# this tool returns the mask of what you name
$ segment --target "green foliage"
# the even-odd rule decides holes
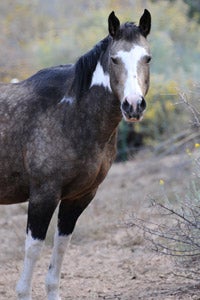
[[[182,85],[184,86],[186,81],[189,79],[195,80],[200,77],[200,70],[197,62],[198,60],[200,49],[200,43],[197,37],[200,33],[200,26],[193,20],[188,20],[187,15],[187,5],[182,2],[184,1],[176,1],[172,3],[168,1],[161,1],[157,4],[152,6],[153,12],[153,17],[155,14],[151,37],[151,45],[153,57],[152,72],[156,74],[162,74],[163,80],[172,80],[176,81],[178,86]]]
[[[188,14],[189,17],[192,18],[196,19],[198,23],[199,22],[200,24],[200,4],[199,0],[184,0],[185,3],[188,4],[189,7]]]
[[[185,4],[186,3],[188,5],[187,14],[188,17],[196,20],[196,21],[200,23],[200,1],[198,0],[183,0]],[[172,3],[176,1],[178,0],[164,0]],[[159,1],[157,0],[152,0],[152,2],[160,2],[160,0]]]
[[[136,132],[140,132],[144,137],[144,143],[148,145],[154,145],[164,139],[168,138],[174,134],[182,124],[184,116],[177,104],[179,98],[176,83],[172,81],[164,84],[164,86],[161,84],[152,83],[152,87],[149,92],[147,99],[148,106],[142,122],[135,125]]]
[[[134,127],[132,123],[127,123],[123,120],[122,120],[119,127],[118,138],[118,151],[116,160],[119,161],[125,161],[133,157],[138,150],[139,149],[144,145],[143,140],[144,137],[143,134],[144,133],[136,132]]]

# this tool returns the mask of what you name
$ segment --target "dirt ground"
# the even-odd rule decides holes
[[[131,220],[133,214],[155,222],[159,221],[159,217],[152,212],[149,198],[163,192],[163,187],[159,183],[162,178],[166,190],[180,194],[184,192],[191,172],[192,160],[187,154],[164,157],[156,157],[141,153],[135,160],[124,163],[114,164],[105,181],[100,187],[95,199],[79,219],[69,248],[66,254],[62,271],[60,292],[62,300],[67,299],[92,299],[113,299],[132,300],[143,299],[151,300],[200,299],[200,290],[185,278],[177,276],[174,272],[174,266],[171,258],[159,255],[146,246],[142,233],[135,227],[125,227],[126,220]],[[15,287],[22,265],[24,253],[24,244],[27,204],[22,204],[11,206],[0,206],[0,300],[16,299],[15,292]],[[33,291],[33,300],[39,300],[46,299],[44,282],[50,259],[55,218],[50,227],[43,252],[34,274]]]

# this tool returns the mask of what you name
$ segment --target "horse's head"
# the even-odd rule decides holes
[[[132,122],[141,120],[146,106],[146,102],[144,98],[147,93],[149,86],[149,64],[151,57],[148,43],[146,38],[150,31],[151,25],[151,16],[149,11],[145,10],[139,21],[139,26],[137,26],[133,23],[126,23],[120,26],[120,22],[113,12],[110,15],[108,19],[109,32],[112,39],[109,55],[109,62],[110,84],[112,90],[115,95],[121,102],[121,109],[123,116],[126,121]]]

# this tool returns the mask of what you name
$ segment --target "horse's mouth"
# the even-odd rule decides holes
[[[125,121],[130,123],[134,123],[142,121],[143,117],[143,116],[142,112],[141,114],[135,114],[134,116],[130,116],[123,112],[122,115],[123,113],[123,117]]]

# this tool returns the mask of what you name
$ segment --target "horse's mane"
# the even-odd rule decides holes
[[[107,37],[102,40],[97,44],[88,52],[84,55],[79,58],[75,65],[75,70],[74,79],[72,85],[72,89],[75,94],[77,99],[80,99],[83,94],[89,89],[92,79],[92,75],[95,70],[98,61],[102,52],[103,52],[107,49],[110,39],[109,35]]]

